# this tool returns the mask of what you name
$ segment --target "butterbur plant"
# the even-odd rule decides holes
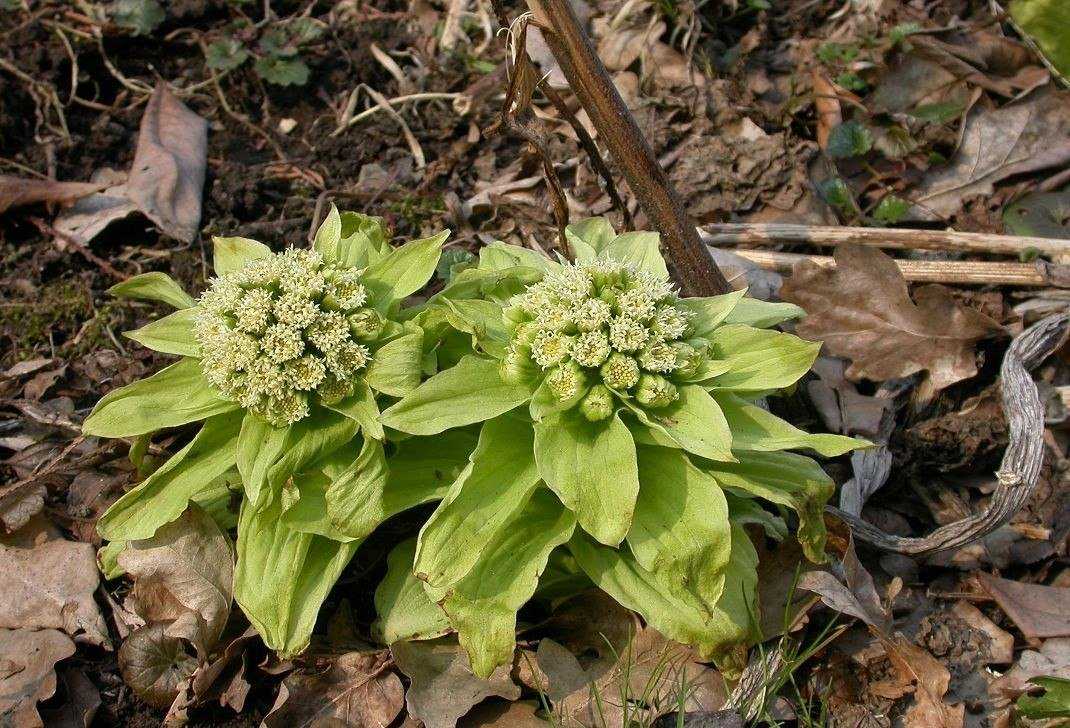
[[[550,567],[559,583],[562,569],[584,577],[669,637],[692,645],[727,668],[742,665],[740,646],[756,638],[756,552],[742,525],[761,524],[771,535],[784,535],[784,521],[760,505],[761,500],[797,511],[799,539],[810,559],[821,560],[825,535],[821,512],[835,486],[815,460],[791,450],[811,450],[825,456],[838,456],[865,443],[837,435],[805,433],[763,408],[762,399],[792,386],[811,366],[820,345],[769,328],[802,313],[796,306],[748,300],[742,291],[708,298],[682,298],[673,290],[655,233],[615,233],[605,220],[594,219],[569,227],[566,234],[576,262],[554,262],[531,251],[499,243],[483,248],[478,265],[462,272],[414,318],[430,332],[449,328],[468,338],[469,351],[383,412],[386,427],[421,437],[481,424],[478,445],[413,544],[401,545],[377,598],[384,639],[425,638],[455,630],[477,674],[485,676],[512,659],[518,609],[538,594],[540,576]],[[424,621],[404,617],[422,597]],[[451,336],[437,333],[444,348]]]
[[[424,360],[424,333],[402,307],[402,300],[423,287],[435,271],[447,233],[393,247],[377,218],[332,210],[309,249],[292,248],[276,254],[259,242],[242,238],[215,238],[213,280],[197,300],[166,275],[154,272],[130,279],[111,290],[115,295],[165,302],[178,310],[128,335],[137,342],[180,359],[153,376],[108,393],[82,425],[86,436],[135,438],[134,452],[143,452],[152,433],[194,423],[203,423],[191,441],[113,505],[99,520],[99,533],[110,542],[102,558],[113,575],[115,557],[125,542],[147,538],[182,514],[192,500],[214,513],[225,513],[233,482],[242,502],[237,520],[235,599],[269,646],[288,656],[306,648],[321,603],[362,540],[384,519],[415,504],[441,497],[445,477],[458,471],[469,448],[463,434],[437,442],[414,438],[396,448],[409,465],[389,470],[377,401],[404,396],[418,385]]]

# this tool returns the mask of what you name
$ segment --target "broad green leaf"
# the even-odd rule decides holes
[[[83,424],[83,433],[87,435],[116,438],[131,437],[161,429],[175,427],[237,409],[239,404],[224,399],[206,382],[202,374],[199,359],[185,358],[153,375],[111,392],[101,399]]]
[[[374,390],[396,397],[401,397],[415,390],[420,381],[423,352],[423,331],[418,329],[393,339],[376,350],[365,374],[365,380]]]
[[[325,260],[332,261],[337,260],[338,245],[342,235],[342,223],[340,214],[336,205],[332,203],[328,214],[318,228],[313,241],[313,248],[323,256]]]
[[[609,221],[603,217],[592,217],[568,225],[565,230],[566,239],[572,248],[575,259],[579,261],[595,259],[617,235]]]
[[[445,430],[494,418],[528,401],[533,393],[526,385],[505,383],[499,375],[497,360],[471,356],[464,356],[458,364],[430,378],[383,413],[381,420],[384,425],[410,434],[431,435]]]
[[[179,309],[195,306],[196,302],[179,284],[166,274],[161,272],[151,272],[134,276],[110,288],[107,293],[118,297],[167,303]]]
[[[221,275],[243,269],[249,262],[270,257],[273,253],[268,246],[255,240],[242,237],[221,237],[215,236],[212,238],[213,244],[213,267],[216,274]]]
[[[449,485],[459,474],[467,462],[467,456],[475,444],[475,438],[466,432],[451,432],[432,438],[410,438],[398,444],[385,478],[375,477],[380,468],[378,464],[367,473],[354,469],[348,469],[332,478],[322,473],[302,475],[299,487],[300,499],[285,512],[283,518],[295,530],[318,534],[344,541],[364,538],[385,520],[412,507],[444,497]],[[328,510],[328,490],[335,505],[333,512]],[[339,512],[344,512],[344,518],[335,518]]]
[[[693,314],[689,328],[690,336],[707,338],[718,326],[722,324],[743,301],[746,290],[742,289],[725,294],[709,297],[682,298],[678,302],[679,307]]]
[[[503,304],[513,296],[523,291],[527,285],[540,281],[544,274],[540,269],[526,266],[512,266],[499,269],[468,268],[462,271],[450,281],[446,287],[431,298],[431,302],[440,301],[445,298],[456,300],[484,298]]]
[[[1045,691],[1043,695],[1035,696],[1026,694],[1019,697],[1016,703],[1017,711],[1022,717],[1038,720],[1050,720],[1060,718],[1070,718],[1070,679],[1053,676],[1040,676],[1031,678],[1029,682]]]
[[[511,663],[514,654],[517,612],[532,596],[552,550],[570,539],[577,520],[548,490],[541,489],[534,492],[525,507],[491,538],[480,559],[468,575],[448,590],[441,604],[458,636],[459,642],[467,651],[473,672],[477,677],[486,678],[500,665]]]
[[[728,392],[714,392],[713,397],[720,406],[729,425],[733,436],[732,447],[737,450],[766,452],[795,449],[811,449],[826,457],[834,457],[870,444],[864,440],[831,434],[812,434],[804,432],[762,408]]]
[[[127,542],[115,540],[109,542],[97,550],[97,560],[99,568],[105,579],[110,581],[123,575],[125,571],[122,566],[118,563],[118,557],[126,547]]]
[[[764,508],[759,499],[751,496],[745,496],[737,491],[726,489],[724,493],[728,505],[730,522],[743,526],[754,525],[760,526],[764,531],[766,536],[777,541],[782,541],[788,538],[790,534],[787,525],[782,517]]]
[[[242,412],[234,411],[208,419],[194,438],[153,473],[113,504],[97,522],[98,533],[106,540],[137,540],[151,537],[160,526],[180,516],[191,498],[200,491],[211,486],[213,481],[234,465],[237,438],[242,419]]]
[[[700,461],[700,467],[715,478],[724,488],[740,490],[771,502],[791,508],[797,512],[800,520],[798,538],[807,557],[814,562],[824,562],[824,547],[826,535],[823,514],[824,505],[835,491],[835,484],[815,460],[805,456],[788,452],[758,452],[741,450],[736,452],[738,463],[720,463],[706,460]]]
[[[533,436],[530,423],[512,417],[499,417],[485,423],[468,465],[451,486],[447,494],[420,532],[414,568],[415,574],[434,588],[444,588],[456,583],[473,568],[491,539],[522,508],[540,480],[532,454]]]
[[[197,358],[201,356],[200,346],[192,332],[198,307],[181,309],[148,324],[134,331],[124,332],[125,336],[152,350],[164,353]]]
[[[719,599],[723,582],[722,574],[729,560],[731,545],[728,505],[716,479],[696,467],[684,453],[677,449],[644,446],[638,449],[640,488],[631,529],[627,536],[628,545],[638,564],[667,583],[679,585],[691,592],[705,605],[714,605]]]
[[[281,456],[287,442],[290,427],[276,428],[255,414],[247,413],[242,423],[236,450],[236,466],[241,476],[246,497],[255,505],[267,500],[268,494],[263,492],[270,469]]]
[[[479,250],[479,270],[488,271],[507,271],[514,268],[521,267],[534,269],[544,273],[551,272],[560,268],[560,265],[538,251],[498,241],[495,241]]]
[[[642,270],[664,279],[669,277],[665,262],[660,251],[660,233],[643,231],[635,231],[620,234],[605,246],[599,253],[599,257],[612,259],[634,265]]]
[[[332,405],[325,405],[328,409],[340,413],[356,422],[366,436],[381,440],[385,437],[380,419],[380,413],[374,393],[363,379],[358,378],[353,381],[354,393],[350,396]]]
[[[641,422],[651,427],[662,438],[657,438],[658,444],[671,444],[698,455],[715,460],[734,461],[731,451],[734,435],[717,401],[699,385],[686,385],[679,387],[679,399],[669,406],[655,410],[645,411],[633,406],[633,410]]]
[[[741,525],[733,523],[731,554],[725,573],[725,582],[722,595],[716,606],[711,623],[717,625],[718,631],[731,636],[713,656],[719,667],[727,671],[743,670],[747,659],[747,647],[761,641],[762,637],[759,624],[758,581],[758,554],[746,532]]]
[[[786,321],[800,318],[805,315],[805,311],[795,304],[784,302],[769,302],[747,297],[743,297],[723,320],[727,324],[743,324],[759,328],[770,328]]]
[[[666,584],[655,575],[641,567],[627,548],[616,549],[598,544],[583,534],[577,532],[569,543],[569,549],[582,569],[596,585],[625,607],[639,613],[646,622],[670,639],[694,646],[701,657],[724,662],[731,654],[734,646],[750,637],[755,631],[748,620],[740,621],[735,613],[736,602],[730,602],[731,611],[723,609],[720,604],[709,613],[694,596],[678,585]],[[745,588],[746,547],[750,546],[750,554],[755,553],[752,546],[740,544],[741,556],[736,556],[736,533],[747,539],[741,529],[733,528],[733,557],[726,572],[726,581],[721,603],[729,602],[731,589]],[[756,567],[751,563],[752,583],[756,580]],[[748,599],[753,603],[754,593],[753,585]]]
[[[294,531],[283,522],[279,498],[259,510],[247,501],[243,503],[238,529],[235,599],[267,645],[285,659],[301,652],[307,647],[322,603],[359,546],[359,542],[341,543],[320,536]]]
[[[391,250],[387,233],[382,218],[355,212],[347,211],[341,213],[341,238],[337,246],[335,258],[341,265],[356,268],[364,268],[381,259]]]
[[[330,521],[349,537],[364,539],[384,518],[373,523],[366,517],[367,507],[375,500],[382,501],[387,479],[387,464],[382,442],[371,439],[366,439],[352,467],[344,474],[330,483],[325,492],[326,511]]]
[[[574,513],[581,527],[602,543],[615,546],[623,540],[631,525],[637,496],[640,488],[635,445],[632,435],[616,413],[611,418],[598,422],[590,422],[576,411],[549,416],[535,424],[535,457],[541,476],[566,506]]]
[[[426,595],[423,583],[413,575],[413,564],[416,547],[416,538],[399,543],[387,556],[387,573],[375,592],[374,601],[378,619],[372,628],[382,642],[389,645],[399,641],[432,639],[447,634],[451,629],[446,613]]]
[[[810,369],[820,350],[822,343],[808,341],[787,333],[732,324],[720,327],[710,334],[713,356],[730,364],[730,369],[707,383],[710,388],[732,390],[757,391],[782,389],[793,384]]]
[[[474,299],[453,299],[445,298],[443,303],[446,319],[454,329],[470,334],[483,351],[497,358],[504,356],[508,346],[510,337],[503,318],[502,306],[495,301]]]
[[[371,263],[364,273],[363,282],[369,292],[370,300],[380,312],[384,312],[395,303],[421,289],[430,279],[434,272],[441,254],[442,245],[450,233],[446,230],[430,237],[410,242],[391,250],[379,260]]]
[[[1040,47],[1045,56],[1064,78],[1070,77],[1070,7],[1062,0],[1012,0],[1008,8],[1012,18]]]

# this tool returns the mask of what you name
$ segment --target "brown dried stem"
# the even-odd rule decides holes
[[[670,272],[685,296],[702,296],[728,292],[730,287],[699,238],[695,227],[678,195],[670,183],[586,35],[568,0],[527,0],[549,48],[570,85],[626,179],[651,224],[661,233],[668,253],[667,260]]]

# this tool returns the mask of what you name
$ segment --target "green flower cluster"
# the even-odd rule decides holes
[[[685,340],[693,314],[677,305],[677,298],[668,280],[620,261],[600,259],[562,266],[515,298],[504,314],[512,324],[510,345],[501,367],[505,381],[520,382],[536,367],[546,370],[547,387],[560,402],[569,402],[583,394],[577,406],[589,421],[604,420],[613,414],[614,395],[630,394],[641,407],[652,409],[667,407],[680,397],[674,377],[692,377],[708,358],[709,342],[701,339]]]
[[[368,297],[358,270],[327,264],[318,251],[293,249],[250,262],[247,266],[215,278],[201,297],[193,331],[201,348],[204,377],[226,397],[278,427],[294,423],[310,415],[309,399],[314,393],[323,404],[333,404],[352,394],[352,377],[368,365],[372,355],[366,343],[378,335],[383,323],[376,311],[364,307]]]

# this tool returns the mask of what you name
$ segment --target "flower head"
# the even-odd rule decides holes
[[[522,381],[543,373],[548,386],[560,400],[569,400],[589,386],[578,407],[592,422],[606,418],[613,409],[613,397],[622,397],[646,408],[663,407],[677,397],[673,376],[683,383],[709,357],[707,350],[684,343],[693,314],[681,306],[669,280],[609,258],[563,265],[517,296],[507,312],[511,341],[501,365],[502,376],[512,381]]]
[[[375,311],[363,307],[368,297],[358,271],[329,265],[316,251],[291,249],[279,254],[259,259],[216,278],[201,297],[193,330],[202,352],[201,366],[207,381],[224,395],[279,427],[308,417],[313,396],[323,403],[334,403],[353,392],[348,379],[369,364],[372,351],[363,343],[374,339],[382,329],[382,320]]]

